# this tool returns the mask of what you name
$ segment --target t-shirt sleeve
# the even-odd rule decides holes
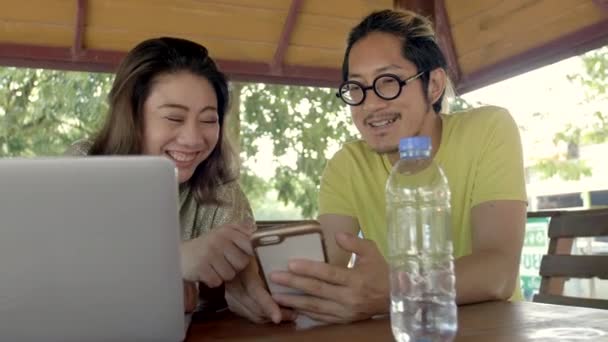
[[[482,132],[486,131],[478,164],[476,179],[472,197],[472,206],[485,202],[495,200],[516,200],[527,201],[525,183],[522,146],[518,127],[508,111],[497,107],[494,111],[488,114],[486,125]]]
[[[346,151],[341,150],[328,162],[322,175],[319,196],[319,215],[328,214],[336,214],[356,217],[356,215],[352,199],[352,188],[351,179],[348,170],[354,166],[349,165],[349,159]]]

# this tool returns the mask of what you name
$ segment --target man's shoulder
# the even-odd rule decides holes
[[[378,155],[377,153],[370,149],[368,145],[362,140],[354,140],[344,143],[342,146],[334,155],[331,159],[333,163],[349,163],[361,159],[368,159]]]
[[[489,105],[465,110],[443,116],[452,124],[457,125],[464,125],[475,129],[485,127],[505,124],[514,120],[508,110],[502,107]]]
[[[506,130],[510,132],[517,130],[517,125],[513,118],[507,109],[496,106],[484,106],[480,107],[445,115],[443,115],[443,120],[448,136],[455,137],[459,137],[459,139],[479,141],[487,138],[491,138],[497,131]]]

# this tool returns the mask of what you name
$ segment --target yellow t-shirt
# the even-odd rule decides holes
[[[525,183],[521,142],[518,127],[508,112],[502,108],[488,106],[451,114],[441,114],[443,126],[440,145],[434,159],[442,168],[446,174],[451,192],[451,223],[455,259],[472,253],[471,214],[471,208],[480,203],[495,200],[517,200],[526,201]],[[344,215],[356,218],[365,237],[375,241],[383,255],[387,256],[387,229],[385,203],[385,185],[392,166],[386,155],[379,154],[370,149],[365,142],[360,140],[345,144],[328,163],[322,177],[319,199],[319,213]],[[519,287],[516,287],[515,298],[521,298]]]

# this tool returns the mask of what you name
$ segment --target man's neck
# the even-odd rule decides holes
[[[422,136],[431,136],[432,152],[432,156],[434,157],[439,149],[441,143],[442,127],[442,120],[439,114],[437,114],[432,108],[426,115],[421,129],[417,135]],[[395,152],[388,154],[388,158],[392,166],[400,159],[400,155],[398,150]]]

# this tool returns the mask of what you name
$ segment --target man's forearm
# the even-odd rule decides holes
[[[508,300],[512,295],[517,282],[518,268],[518,262],[499,252],[478,252],[478,253],[459,258],[455,262],[456,290],[456,300],[457,304],[465,304],[496,300]],[[385,312],[389,312],[388,306]],[[391,293],[387,293],[388,298]]]
[[[517,271],[516,262],[514,262],[508,257],[498,252],[481,252],[470,255],[457,259],[454,264],[455,268],[456,286],[456,300],[457,304],[465,304],[496,300],[507,300],[512,296],[516,283]],[[385,312],[389,312],[388,306]],[[390,296],[389,292],[386,296]]]
[[[514,262],[512,258],[499,252],[487,251],[489,252],[479,252],[459,258],[455,262],[456,288],[456,299],[458,304],[464,304],[495,300],[505,300],[511,297],[516,284],[517,270],[517,262]]]

